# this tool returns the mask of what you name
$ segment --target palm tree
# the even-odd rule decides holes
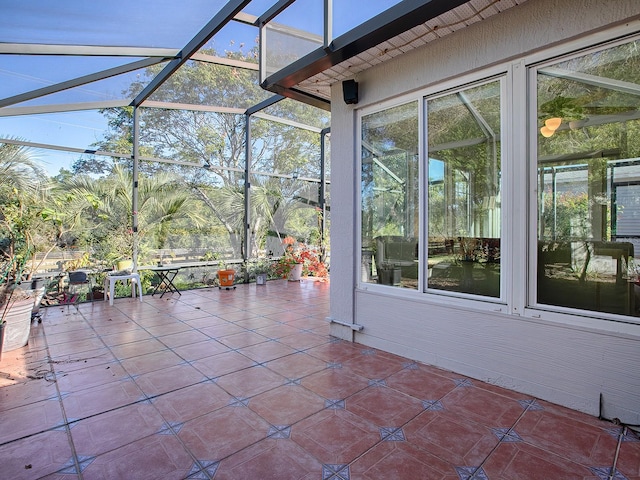
[[[47,192],[47,186],[46,177],[35,161],[31,150],[23,146],[5,143],[0,145],[0,223],[0,250],[2,257],[2,277],[0,283],[8,283],[9,280],[18,281],[29,258],[33,253],[33,225],[37,220],[44,203]]]
[[[85,200],[85,211],[93,226],[87,230],[84,241],[92,245],[95,254],[110,265],[119,260],[132,258],[134,246],[132,189],[133,179],[131,172],[122,166],[116,165],[109,176],[97,179],[87,175],[79,175],[64,180],[64,189]],[[150,176],[141,175],[138,184],[138,226],[137,236],[143,249],[154,248],[163,248],[169,234],[176,224],[187,223],[198,229],[205,221],[198,204],[180,178],[170,174],[161,172]]]

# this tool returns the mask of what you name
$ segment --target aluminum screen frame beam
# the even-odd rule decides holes
[[[333,40],[326,48],[319,48],[278,71],[265,79],[261,84],[262,88],[288,97],[290,89],[307,79],[355,56],[417,26],[422,24],[467,2],[469,0],[423,0],[419,2],[409,1],[403,1]],[[298,99],[302,100],[302,96],[298,95]]]
[[[74,78],[74,79],[62,82],[2,99],[0,99],[0,108],[13,105],[27,101],[94,82],[151,66],[165,61],[165,58],[159,57],[152,58],[141,60],[87,75]]]
[[[221,9],[192,39],[180,52],[174,60],[170,61],[168,65],[148,84],[132,102],[130,105],[136,107],[140,105],[151,95],[194,54],[230,21],[234,19],[251,0],[229,0]]]

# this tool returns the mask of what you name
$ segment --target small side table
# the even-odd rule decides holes
[[[152,296],[156,294],[160,288],[162,291],[160,298],[167,292],[174,292],[182,295],[173,282],[181,267],[171,266],[167,266],[165,267],[152,267],[148,269],[156,273],[159,281],[152,292]]]

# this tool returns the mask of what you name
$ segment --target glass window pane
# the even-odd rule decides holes
[[[258,60],[259,36],[259,29],[254,26],[232,21],[227,24],[219,31],[200,49],[200,53],[223,57],[227,57],[257,64]]]
[[[258,71],[205,62],[193,61],[188,61],[165,81],[149,98],[150,101],[159,101],[163,102],[213,106],[246,109],[272,96],[273,94],[261,88],[258,83],[259,75]],[[146,70],[143,81],[150,81],[158,72],[158,67],[152,67]]]
[[[537,303],[600,312],[638,316],[638,253],[640,246],[640,109],[640,42],[634,41],[540,68],[537,74],[538,225]]]
[[[333,0],[333,37],[335,38],[349,31],[386,10],[399,3],[401,0],[370,0],[366,2],[360,2],[357,8],[354,9],[353,0]]]
[[[500,297],[501,202],[500,197],[501,162],[501,82],[497,80],[486,84],[427,100],[428,130],[428,288],[432,289],[494,297]]]
[[[26,141],[51,145],[87,149],[95,148],[96,143],[108,129],[106,115],[96,110],[87,110],[85,111],[78,111],[9,117],[0,117],[0,136],[6,138],[11,137]]]
[[[0,55],[0,98],[5,98],[38,89],[86,75],[135,62],[142,59],[131,57],[125,58],[119,57],[61,56]]]
[[[145,76],[145,71],[141,69],[107,78],[57,92],[13,105],[17,107],[65,104],[72,104],[86,102],[98,102],[114,100],[126,100],[133,99],[152,79]],[[164,64],[159,64],[155,66],[156,71],[164,67]]]
[[[361,182],[362,222],[361,226],[362,254],[362,268],[361,281],[417,289],[418,281],[419,187],[418,142],[418,104],[413,102],[362,117]]]
[[[323,0],[297,0],[273,20],[266,25],[266,43],[265,47],[266,71],[262,73],[265,78],[290,64],[309,53],[324,45],[324,25]]]
[[[11,2],[11,7],[2,7],[3,26],[0,30],[0,42],[17,43],[41,43],[76,45],[142,46],[148,47],[181,48],[216,14],[226,2],[222,0],[185,0],[179,5],[170,0],[157,0],[150,11],[148,2],[132,2],[128,0],[112,0],[108,2],[88,2],[81,0],[67,0],[53,3],[46,0],[34,0],[27,2]]]

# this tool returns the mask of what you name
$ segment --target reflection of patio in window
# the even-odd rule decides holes
[[[546,304],[629,315],[635,311],[634,279],[638,277],[634,267],[634,256],[640,245],[640,206],[637,198],[640,159],[617,160],[620,150],[613,150],[540,158],[538,178],[539,205],[538,280],[538,302]]]
[[[501,230],[500,181],[500,81],[494,81],[427,101],[429,146],[428,235],[428,274],[427,285],[429,289],[495,297],[500,297],[500,256]]]

